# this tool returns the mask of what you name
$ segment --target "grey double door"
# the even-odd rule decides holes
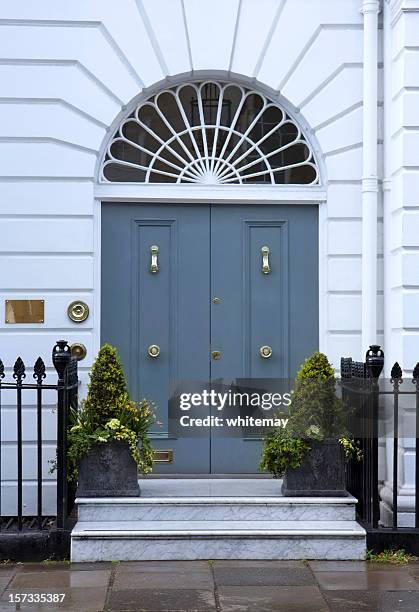
[[[133,396],[138,399],[145,397],[155,402],[160,423],[153,435],[155,449],[171,451],[172,461],[160,465],[156,470],[171,473],[256,473],[262,442],[251,437],[218,435],[214,428],[207,428],[200,436],[174,435],[168,424],[168,399],[172,386],[183,382],[244,378],[284,378],[293,375],[303,359],[318,347],[318,243],[317,208],[313,206],[219,205],[160,205],[107,203],[102,206],[102,341],[115,345],[119,350]]]

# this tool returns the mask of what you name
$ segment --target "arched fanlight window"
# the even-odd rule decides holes
[[[102,180],[109,182],[239,184],[300,184],[311,185],[319,183],[319,172],[312,150],[295,121],[277,104],[258,92],[233,84],[211,81],[200,83],[187,83],[163,91],[137,106],[133,113],[123,121],[108,146],[102,168]]]

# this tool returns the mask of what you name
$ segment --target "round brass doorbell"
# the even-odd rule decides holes
[[[273,352],[271,347],[267,345],[263,345],[265,346],[260,347],[260,354],[262,358],[267,359],[271,357]]]
[[[160,347],[157,345],[150,345],[148,348],[148,352],[149,356],[153,358],[157,358],[160,354]]]
[[[88,305],[84,302],[79,300],[75,300],[68,307],[67,312],[68,316],[72,321],[77,323],[85,321],[89,315],[89,309]]]
[[[71,355],[77,359],[77,361],[81,361],[85,358],[87,354],[87,350],[84,344],[80,343],[74,343],[70,345]]]

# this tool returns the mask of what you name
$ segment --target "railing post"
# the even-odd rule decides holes
[[[398,454],[399,432],[399,388],[403,381],[402,378],[402,371],[400,365],[396,362],[391,371],[391,382],[393,385],[393,400],[394,404],[393,417],[393,484],[393,529],[397,529],[398,525]]]
[[[372,525],[374,528],[378,527],[380,514],[379,503],[378,480],[378,432],[379,410],[379,378],[384,366],[384,353],[379,345],[371,345],[366,354],[366,368],[372,382],[372,410],[371,445],[372,457],[371,466],[372,492]]]
[[[13,377],[16,381],[17,397],[17,503],[18,525],[18,531],[21,531],[23,527],[23,456],[22,425],[22,390],[23,380],[26,376],[25,370],[25,366],[20,356],[16,361],[14,367]]]
[[[66,426],[67,422],[66,414],[67,408],[66,404],[65,377],[66,368],[71,359],[71,350],[66,340],[59,340],[53,348],[52,355],[52,360],[58,375],[57,408],[57,530],[61,531],[65,528],[67,516],[67,481],[66,472],[67,450],[66,446],[67,438]]]
[[[43,360],[39,357],[34,366],[33,378],[36,379],[37,390],[37,521],[39,530],[43,529],[42,528],[43,493],[42,470],[42,387],[43,381],[46,377],[46,369]]]

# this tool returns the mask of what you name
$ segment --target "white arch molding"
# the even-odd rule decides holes
[[[187,82],[161,90],[136,106],[133,112],[123,119],[108,145],[101,169],[100,181],[106,182],[238,184],[248,183],[293,184],[317,185],[320,178],[314,153],[298,124],[281,106],[258,91],[227,81],[206,80],[201,82]]]

